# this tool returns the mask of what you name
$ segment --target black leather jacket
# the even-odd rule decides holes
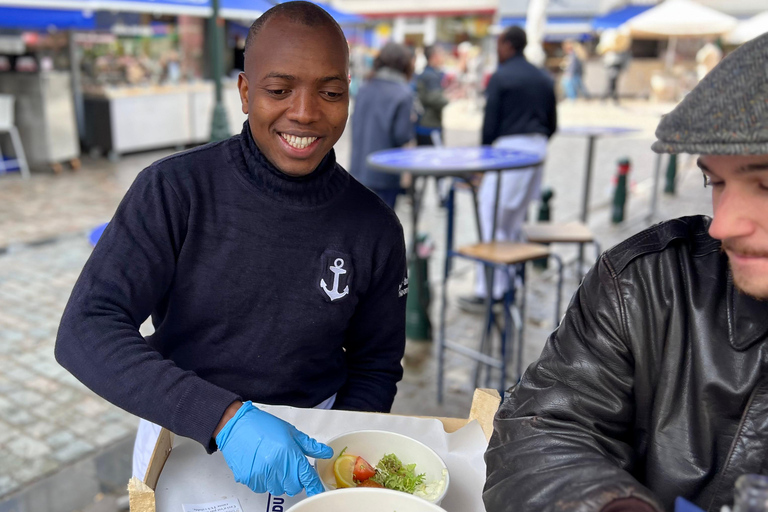
[[[768,305],[738,292],[733,286],[726,256],[720,250],[720,243],[707,234],[710,218],[699,216],[668,221],[644,231],[606,252],[575,294],[560,326],[550,337],[539,360],[531,366],[501,406],[495,420],[495,430],[486,455],[488,476],[483,497],[488,512],[598,511],[613,500],[636,496],[660,510],[673,510],[675,496],[683,496],[704,509],[718,512],[721,505],[732,502],[735,479],[743,473],[768,473],[768,378],[765,366],[768,347]]]

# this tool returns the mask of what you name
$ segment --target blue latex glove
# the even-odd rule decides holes
[[[308,497],[323,492],[324,488],[318,475],[308,462],[307,456],[326,459],[332,457],[333,451],[330,447],[318,442],[298,430],[294,426],[268,413],[257,408],[250,401],[244,403],[233,417],[225,425],[214,440],[222,453],[237,482],[247,485],[253,491],[259,493],[267,492],[277,496],[284,494],[294,496],[306,488]]]

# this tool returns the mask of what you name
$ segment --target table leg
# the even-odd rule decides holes
[[[589,199],[591,187],[594,153],[595,135],[589,135],[588,140],[586,160],[585,178],[584,178],[581,214],[581,221],[585,224],[587,223],[589,208]],[[579,245],[578,262],[578,272],[580,276],[583,266],[583,245]]]
[[[408,260],[410,261],[415,257],[418,240],[418,225],[423,189],[419,192],[418,185],[419,177],[413,177],[408,187],[407,192],[411,199],[412,208],[411,215],[411,225],[412,229],[411,238],[411,243],[408,249]]]
[[[495,268],[487,264],[482,266],[485,272],[486,286],[485,309],[485,321],[479,349],[480,353],[491,356],[492,354],[492,328],[495,323],[495,318],[493,310],[493,289],[495,273]],[[475,370],[473,378],[474,387],[477,388],[479,384],[481,372],[484,363],[478,360],[476,364]],[[487,370],[490,377],[490,367]]]
[[[655,168],[653,182],[653,187],[651,201],[651,207],[648,215],[645,220],[652,223],[657,211],[658,193],[660,177],[661,162],[662,156],[661,154],[657,154],[656,157]]]
[[[446,214],[446,239],[445,252],[446,250],[445,266],[444,270],[446,278],[450,272],[452,265],[451,253],[453,250],[455,213],[455,190],[452,181],[449,190],[445,200]],[[453,178],[444,178],[446,179],[453,180]]]
[[[479,203],[477,191],[477,187],[468,179],[462,178],[469,187],[472,195],[473,202],[475,213],[476,225],[478,237],[478,240],[482,242],[483,241],[482,232],[482,227],[480,217],[479,207]]]
[[[500,194],[502,175],[502,171],[497,171],[497,181],[495,189],[494,208],[493,212],[492,229],[489,242],[495,241],[498,221],[499,200]]]

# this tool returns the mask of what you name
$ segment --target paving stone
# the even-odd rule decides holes
[[[100,428],[96,434],[90,438],[97,446],[107,446],[119,440],[129,436],[134,437],[135,435],[135,429],[131,429],[118,424],[110,424]]]
[[[45,438],[57,430],[57,426],[49,422],[38,421],[34,423],[25,427],[24,432],[28,435],[37,439],[41,439]]]
[[[59,428],[53,434],[46,438],[46,443],[54,448],[59,448],[67,444],[71,443],[77,439],[75,435],[68,430]]]
[[[4,329],[6,330],[0,331],[0,339],[7,342],[16,342],[21,341],[25,338],[23,332],[9,329]]]
[[[11,438],[16,435],[17,429],[6,423],[0,420],[0,448]],[[2,471],[0,471],[0,474],[2,474]]]
[[[26,435],[18,435],[5,443],[5,448],[12,453],[19,457],[26,459],[33,459],[42,457],[50,453],[51,450],[49,446],[45,443]]]
[[[21,485],[15,480],[8,475],[0,475],[0,496],[8,494],[17,488]]]
[[[23,367],[16,365],[11,365],[5,372],[5,376],[10,380],[21,382],[29,380],[33,378],[34,374]]]
[[[36,377],[25,383],[26,388],[32,389],[49,397],[59,392],[62,388],[61,384],[53,380],[43,377]]]
[[[87,387],[83,384],[74,376],[65,370],[64,371],[53,376],[54,379],[63,384],[85,391],[87,390]]]
[[[111,407],[107,402],[102,399],[93,397],[89,397],[76,404],[76,410],[86,417],[93,418],[106,412]]]
[[[34,407],[41,404],[45,399],[43,395],[32,390],[24,389],[7,394],[6,397],[19,406],[25,406]]]
[[[16,406],[12,406],[7,408],[0,410],[0,417],[2,417],[5,422],[17,427],[31,424],[37,419],[25,409]]]
[[[51,401],[59,403],[66,403],[71,402],[82,397],[82,393],[81,393],[70,387],[61,384],[56,381],[52,381],[61,388],[56,392],[50,395]]]
[[[14,478],[14,473],[24,466],[25,462],[24,458],[20,457],[4,446],[0,447],[0,459],[3,463],[2,467],[3,469],[3,473]]]
[[[31,459],[28,458],[25,465],[14,473],[14,477],[22,484],[24,484],[36,480],[57,469],[60,467],[60,463],[49,456],[43,456]]]
[[[99,427],[99,423],[93,419],[81,416],[77,416],[74,420],[68,423],[67,428],[72,431],[79,435],[84,437],[88,434],[96,432]]]
[[[117,422],[125,420],[127,418],[136,418],[125,411],[118,408],[113,408],[103,414],[102,419],[107,422]],[[138,421],[138,419],[135,420]]]
[[[94,446],[82,440],[77,439],[56,450],[53,455],[53,458],[59,462],[64,463],[76,460],[82,457],[93,450]]]

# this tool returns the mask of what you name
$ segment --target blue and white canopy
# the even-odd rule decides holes
[[[87,13],[98,11],[129,12],[137,12],[155,14],[205,16],[210,16],[212,11],[209,0],[0,0],[0,6],[46,9],[57,11],[79,11]]]
[[[18,21],[20,16],[25,13],[37,19],[39,23],[45,24],[45,19],[67,19],[72,17],[71,13],[79,11],[81,20],[92,18],[92,13],[98,11],[123,12],[135,12],[159,15],[184,15],[208,17],[212,14],[211,0],[0,0],[0,18],[5,18],[8,12],[8,21],[1,25],[10,27],[11,15]],[[254,20],[275,4],[283,0],[220,0],[220,16],[225,19],[240,20]],[[339,24],[352,24],[364,22],[363,18],[356,15],[342,12],[320,2],[315,2],[331,14]],[[8,8],[25,10],[11,12]],[[29,20],[24,19],[24,23],[31,23],[36,20]],[[86,23],[81,28],[89,28]]]

